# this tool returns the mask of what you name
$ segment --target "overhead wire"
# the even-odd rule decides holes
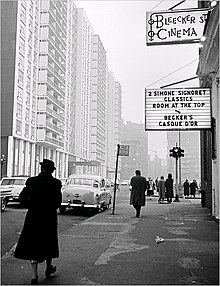
[[[166,0],[163,0],[161,1],[150,10],[150,12],[160,5],[161,3],[165,1]]]
[[[197,58],[192,61],[181,67],[165,76],[152,83],[145,88],[147,88],[151,86],[156,83],[157,83],[162,80],[173,74],[189,65],[198,60],[200,58]]]

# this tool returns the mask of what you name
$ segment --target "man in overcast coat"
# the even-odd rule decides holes
[[[140,217],[140,213],[142,205],[143,206],[145,206],[145,192],[147,188],[147,181],[145,177],[141,176],[141,172],[140,170],[136,170],[135,172],[135,176],[132,177],[130,183],[131,189],[130,200],[130,204],[135,208],[136,212],[136,217]]]

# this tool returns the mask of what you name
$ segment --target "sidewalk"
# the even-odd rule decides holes
[[[147,201],[146,206],[142,208],[142,218],[136,218],[134,209],[130,205],[126,192],[120,203],[116,204],[115,214],[111,216],[112,210],[108,210],[88,219],[80,224],[75,226],[59,235],[60,251],[60,257],[53,262],[57,267],[57,272],[47,281],[44,275],[45,263],[39,264],[39,284],[46,285],[52,284],[57,285],[193,285],[219,285],[219,265],[218,224],[211,217],[208,209],[201,207],[200,200],[196,199],[181,200],[171,204],[157,204],[157,197]],[[29,285],[31,276],[29,262],[16,259],[9,255],[5,255],[2,259],[2,285]],[[158,245],[155,241],[156,236],[162,237],[164,241]]]

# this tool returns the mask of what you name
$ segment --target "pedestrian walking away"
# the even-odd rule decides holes
[[[198,188],[196,180],[193,180],[190,184],[190,192],[191,198],[194,198],[195,199],[196,188],[197,190]]]
[[[173,180],[171,172],[170,174],[169,172],[168,177],[165,182],[166,194],[168,204],[169,203],[173,202],[172,201],[173,196],[174,198],[173,187]]]
[[[186,179],[183,185],[184,189],[184,196],[185,198],[189,198],[189,183],[188,179]]]
[[[43,159],[43,162],[40,162],[41,167],[41,171],[38,176],[32,177],[27,179],[26,184],[21,193],[19,198],[21,205],[25,206],[28,210],[25,219],[22,231],[14,253],[14,257],[20,259],[29,260],[31,264],[32,274],[31,284],[33,285],[38,284],[38,277],[37,273],[38,267],[38,263],[43,263],[46,259],[46,270],[45,272],[46,278],[50,278],[51,274],[56,272],[56,266],[52,266],[52,258],[59,258],[59,252],[57,228],[57,210],[60,206],[62,197],[61,190],[62,185],[60,180],[57,179],[52,176],[53,171],[56,169],[53,161],[47,159]]]
[[[135,176],[132,177],[130,183],[131,189],[130,200],[130,204],[135,208],[136,212],[136,217],[140,217],[141,207],[144,206],[145,206],[145,192],[147,188],[147,181],[145,177],[141,176],[141,172],[140,170],[136,170],[135,172]]]
[[[164,176],[161,176],[158,182],[158,194],[159,196],[158,203],[163,203],[166,195],[165,190],[165,183]]]

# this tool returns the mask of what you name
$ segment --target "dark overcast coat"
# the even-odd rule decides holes
[[[26,215],[24,224],[14,255],[17,258],[27,260],[35,260],[39,262],[42,262],[48,258],[55,258],[59,257],[58,239],[57,230],[57,210],[60,206],[62,197],[61,192],[61,181],[54,178],[51,174],[42,172],[38,176],[30,178],[26,181],[26,186],[22,191],[20,197],[20,202],[26,205],[28,204],[28,211]]]
[[[165,182],[166,192],[166,197],[168,198],[172,198],[174,197],[173,184],[173,179],[171,178],[167,178]]]
[[[130,185],[132,186],[130,198],[130,204],[132,205],[136,205],[145,206],[145,192],[147,188],[147,183],[146,178],[138,175],[131,178],[131,180]]]

